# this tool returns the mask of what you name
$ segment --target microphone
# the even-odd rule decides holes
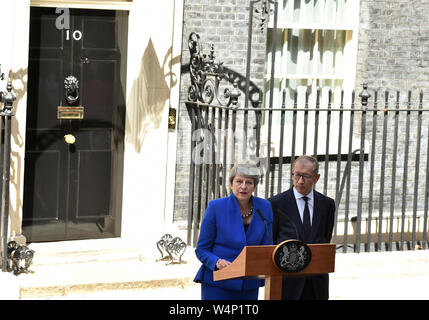
[[[298,230],[294,222],[281,210],[276,207],[276,210],[280,212],[283,216],[285,216],[290,223],[291,223],[295,230],[296,235],[296,239],[299,240]]]
[[[266,220],[262,214],[259,209],[256,209],[257,212],[260,217],[263,221],[265,225],[267,236],[267,244],[270,244],[269,235],[268,226]]]

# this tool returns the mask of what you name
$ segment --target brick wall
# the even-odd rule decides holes
[[[360,23],[356,86],[360,86],[362,82],[367,81],[372,89],[392,90],[412,90],[429,89],[429,26],[427,22],[429,17],[429,1],[392,0],[360,0]]]
[[[424,95],[423,108],[429,108],[429,26],[427,22],[429,17],[429,1],[391,0],[360,0],[360,21],[356,79],[355,83],[356,93],[360,92],[362,83],[367,82],[372,96],[370,102],[374,97],[374,91],[378,91],[379,106],[384,106],[385,91],[388,91],[390,100],[389,108],[394,108],[396,96],[399,90],[400,108],[406,107],[408,103],[408,91],[411,91],[411,107],[417,109],[420,89]],[[393,113],[389,114],[386,152],[387,156],[385,182],[384,212],[389,212],[391,207],[390,200],[394,197],[394,211],[401,211],[404,204],[406,213],[413,209],[415,173],[417,161],[416,157],[417,141],[416,131],[418,122],[417,113],[412,113],[409,118],[410,124],[410,138],[408,144],[406,140],[407,113],[401,113],[397,120],[399,126],[396,152],[394,149],[394,131],[395,117]],[[417,210],[422,212],[424,205],[424,200],[422,192],[425,187],[425,183],[427,155],[427,122],[429,117],[429,113],[423,113],[423,125],[419,165],[419,184]],[[382,125],[380,117],[377,128],[377,147],[380,148],[382,136]],[[370,147],[370,138],[372,134],[372,121],[368,118],[366,146]],[[379,190],[374,196],[374,208],[379,209]],[[381,155],[376,160],[375,166],[377,171],[381,169]],[[392,159],[396,156],[396,175],[393,176]],[[369,195],[366,193],[364,201],[367,207]],[[408,146],[408,158],[406,163],[405,151]],[[366,164],[365,173],[369,173],[369,164]],[[379,175],[376,179],[376,184],[380,185]],[[395,183],[393,195],[390,187]],[[402,204],[402,198],[407,200]],[[403,176],[407,170],[407,177]],[[357,132],[361,131],[359,126]]]
[[[191,32],[196,32],[200,37],[200,41],[204,53],[210,54],[210,45],[214,44],[215,61],[223,62],[224,66],[233,72],[238,74],[245,78],[246,73],[248,37],[249,0],[185,0],[184,7],[182,56],[181,101],[187,100],[187,94],[190,83],[190,76],[187,70],[190,57],[188,43],[188,38]],[[176,171],[176,184],[174,218],[175,222],[186,220],[188,209],[189,173],[190,153],[190,121],[185,105],[181,102],[179,111],[178,132],[178,145]],[[254,24],[254,29],[252,41],[251,74],[251,81],[259,90],[263,90],[263,83],[266,40],[265,32],[259,29],[259,22],[255,13]],[[238,103],[243,104],[243,93]],[[244,84],[238,83],[242,90]]]
[[[418,91],[423,90],[425,94],[424,107],[428,107],[429,87],[429,28],[427,23],[429,16],[429,1],[394,0],[390,1],[360,0],[360,22],[356,72],[355,90],[358,96],[362,89],[361,83],[368,82],[371,95],[370,106],[373,106],[374,90],[379,91],[379,105],[384,103],[384,91],[389,89],[390,95],[389,107],[393,108],[396,91],[400,90],[400,106],[407,106],[407,91],[412,90],[412,107],[417,108]],[[200,0],[185,0],[182,60],[183,71],[189,63],[188,37],[191,32],[198,32],[203,44],[204,52],[209,53],[210,43],[214,43],[216,59],[224,62],[225,66],[245,76],[246,67],[248,6],[249,0],[220,0],[216,1]],[[414,113],[410,118],[410,126],[411,130],[408,163],[405,163],[406,114],[402,112],[399,121],[396,174],[393,178],[392,166],[394,134],[393,127],[395,115],[390,114],[387,138],[387,155],[383,205],[385,212],[389,212],[391,198],[392,180],[395,179],[394,193],[395,199],[394,204],[395,210],[401,210],[404,190],[406,190],[405,208],[408,213],[413,207],[413,186],[416,162],[416,132],[417,118]],[[178,128],[179,132],[176,171],[176,190],[174,220],[179,221],[186,221],[188,206],[190,147],[190,122],[185,106],[180,104]],[[252,52],[252,81],[263,91],[263,82],[265,47],[265,33],[255,28]],[[424,114],[423,137],[421,147],[418,210],[423,210],[423,197],[420,193],[424,188],[427,146],[427,121],[429,115]],[[350,217],[356,213],[359,168],[354,161],[352,173],[350,197]],[[375,161],[376,176],[373,203],[373,209],[377,211],[380,205],[380,182],[381,156],[377,155]],[[372,130],[372,114],[367,114],[365,150],[369,152],[371,146]],[[190,80],[189,73],[183,72],[181,80],[181,101],[186,101]],[[376,150],[381,151],[382,129],[382,116],[378,114]],[[334,197],[335,167],[333,162],[330,171],[328,194]],[[363,193],[362,206],[363,211],[367,211],[369,206],[369,192],[366,188]],[[366,161],[364,169],[364,182],[367,186],[371,165]],[[360,118],[355,119],[354,134],[356,138],[360,138]],[[408,181],[404,181],[404,167],[408,168]],[[319,183],[321,189],[324,182],[322,178]],[[287,177],[283,186],[289,185]],[[344,201],[340,209],[344,212]],[[263,196],[263,188],[258,195]],[[342,142],[347,143],[346,137]]]

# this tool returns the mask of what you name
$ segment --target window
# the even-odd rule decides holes
[[[304,107],[306,90],[309,95],[308,99],[310,108],[315,107],[317,90],[320,89],[320,108],[327,108],[329,90],[332,90],[332,107],[339,106],[341,99],[341,90],[345,91],[344,100],[345,107],[349,104],[351,93],[353,89],[356,69],[357,42],[359,18],[359,0],[280,0],[278,4],[277,29],[274,28],[274,5],[271,3],[271,12],[268,25],[264,99],[264,106],[269,108],[271,79],[274,81],[273,88],[273,108],[280,108],[282,103],[282,93],[285,89],[286,107],[293,107],[295,90],[297,94],[298,108]],[[273,57],[272,47],[274,39],[276,42],[273,79],[271,73],[271,65]],[[274,116],[273,124],[280,123],[280,116]],[[286,116],[286,125],[291,125],[291,119]]]

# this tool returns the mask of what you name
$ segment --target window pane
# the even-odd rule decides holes
[[[344,84],[345,77],[351,73],[345,71],[345,63],[350,63],[344,53],[355,54],[349,50],[345,50],[356,36],[353,36],[357,10],[356,0],[284,0],[279,2],[278,23],[278,28],[276,32],[272,27],[268,29],[266,69],[266,81],[271,77],[272,56],[275,55],[274,75],[275,79],[275,90],[280,91],[284,89],[290,90],[290,80],[296,80],[297,83],[301,83],[311,91],[317,90],[332,89],[336,97],[338,83]],[[282,102],[280,93],[274,93],[273,107],[280,107]],[[271,50],[274,36],[276,40],[276,48],[272,54]],[[348,87],[353,81],[346,81]],[[271,23],[273,15],[269,15]],[[351,70],[349,65],[346,70]],[[268,83],[265,88],[269,88]],[[266,90],[265,99],[268,92]]]
[[[309,24],[316,25],[320,24],[333,25],[353,25],[355,19],[355,15],[359,0],[284,0],[279,2],[279,6],[278,21],[284,24]],[[270,4],[271,9],[274,10],[274,5]]]

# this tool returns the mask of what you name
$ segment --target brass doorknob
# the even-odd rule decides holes
[[[69,144],[74,144],[76,140],[76,137],[74,135],[70,134],[66,134],[64,137],[66,143]]]

